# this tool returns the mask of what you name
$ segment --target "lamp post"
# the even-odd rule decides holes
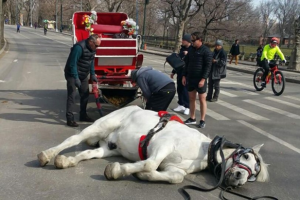
[[[168,33],[169,27],[168,26],[166,27],[167,31],[167,50],[168,48]]]
[[[146,12],[146,7],[149,2],[149,0],[145,0],[144,11],[143,27],[143,32],[142,43],[141,48],[144,49],[144,44],[145,46],[144,42],[145,43],[144,35],[145,37],[145,26]]]

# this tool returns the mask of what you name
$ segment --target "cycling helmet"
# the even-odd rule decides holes
[[[278,38],[274,37],[270,39],[272,40],[270,42],[272,47],[275,47],[279,42]]]

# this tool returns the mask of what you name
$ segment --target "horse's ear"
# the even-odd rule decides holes
[[[261,145],[257,145],[252,148],[255,153],[257,154],[260,150],[261,148],[264,144],[259,144]]]

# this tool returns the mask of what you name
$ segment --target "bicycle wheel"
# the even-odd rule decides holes
[[[261,82],[262,82],[261,78],[262,78],[264,72],[263,68],[258,68],[255,72],[253,78],[253,82],[254,86],[257,91],[261,91],[265,88],[261,86]]]
[[[277,96],[281,95],[283,92],[285,88],[285,79],[283,73],[280,71],[276,71],[275,73],[275,77],[272,78],[272,87],[273,93]]]

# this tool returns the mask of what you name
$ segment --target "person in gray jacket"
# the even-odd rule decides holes
[[[226,77],[226,71],[227,55],[223,48],[223,43],[221,40],[217,40],[215,44],[215,48],[213,54],[212,66],[209,78],[208,87],[208,91],[206,99],[206,101],[214,102],[218,101],[218,99],[220,91],[220,81],[221,79]]]
[[[176,91],[175,84],[173,80],[165,74],[150,67],[145,66],[131,72],[131,77],[134,82],[141,88],[143,96],[144,96],[147,102],[146,103],[146,107],[145,109],[156,111],[163,111],[167,110],[168,107],[175,95]]]

